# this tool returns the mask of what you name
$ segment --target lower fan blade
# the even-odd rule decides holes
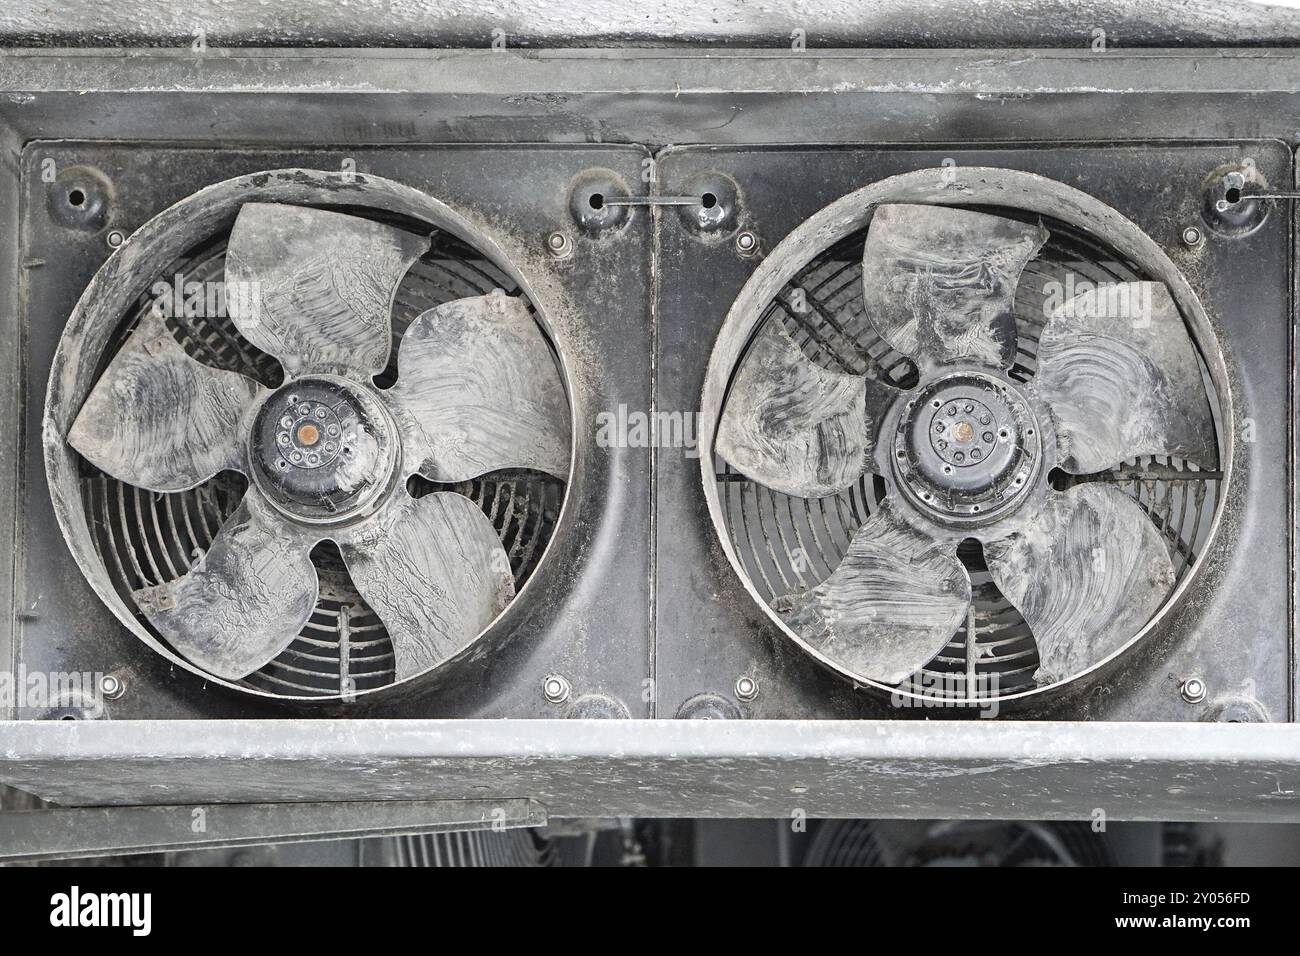
[[[393,506],[364,530],[340,541],[341,550],[356,587],[387,628],[393,644],[397,680],[401,680],[423,672],[461,651],[506,607],[515,592],[507,553],[486,515],[466,497],[445,491]]]
[[[910,357],[924,368],[960,362],[978,363],[995,368],[1011,368],[1018,350],[1013,300],[1022,270],[1047,240],[1048,232],[1040,225],[1030,225],[998,216],[947,206],[888,204],[876,209],[868,229],[863,256],[863,286],[866,313],[876,330],[894,349]]]
[[[1069,471],[1080,474],[1096,473],[1137,455],[1173,455],[1213,469],[1217,464],[1217,444],[1212,414],[1195,349],[1168,289],[1162,283],[1136,282],[1101,285],[1075,297],[1053,312],[1040,338],[1035,388],[1051,409],[1058,431],[1059,465]]]
[[[401,421],[407,450],[428,479],[443,482],[464,481],[501,468],[533,468],[566,480],[569,474],[570,430],[566,396],[552,354],[524,301],[498,293],[447,302],[421,314],[404,334],[399,350],[399,377],[389,395]]]
[[[1028,524],[1000,541],[985,543],[984,552],[990,575],[1007,600],[1020,611],[1033,632],[1041,659],[1036,677],[1041,684],[1069,678],[1114,653],[1146,624],[1173,588],[1174,574],[1167,548],[1157,530],[1136,502],[1113,486],[1096,482],[1078,485],[1061,494],[1052,494]]]
[[[97,468],[122,481],[151,491],[168,492],[189,489],[225,469],[244,470],[245,415],[257,402],[262,386],[238,373],[211,368],[189,357],[168,331],[161,316],[151,311],[145,316],[112,360],[91,392],[68,433],[68,442]]]
[[[779,599],[773,605],[791,628],[833,663],[857,677],[895,685],[919,670],[945,646],[965,617],[971,601],[971,582],[952,545],[938,542],[897,515],[888,501],[859,528],[842,562],[828,578],[810,592]]]
[[[135,592],[136,601],[150,622],[178,653],[206,671],[229,680],[237,680],[255,672],[281,653],[298,635],[313,613],[318,597],[318,577],[309,555],[312,542],[279,520],[251,489],[216,537],[208,551],[188,573],[175,581]]]
[[[828,371],[807,358],[777,320],[770,320],[748,352],[732,384],[718,428],[715,449],[732,466],[751,479],[780,492],[806,498],[834,495],[850,487],[870,467],[877,427],[898,391],[865,376]]]
[[[385,369],[391,348],[391,308],[396,291],[407,270],[428,248],[428,240],[405,231],[355,216],[311,208],[279,204],[249,203],[242,206],[227,244],[225,274],[227,306],[238,329],[250,342],[277,358],[290,376],[314,371],[373,376]]]

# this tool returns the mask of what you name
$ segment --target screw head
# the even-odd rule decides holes
[[[749,256],[754,254],[758,248],[758,238],[753,232],[747,231],[742,231],[736,236],[735,243],[736,248],[739,253],[744,256]]]
[[[1190,704],[1201,703],[1205,698],[1208,691],[1204,682],[1200,677],[1189,677],[1181,685],[1180,692],[1183,699]]]
[[[111,230],[106,237],[107,245],[111,248],[115,249],[119,247],[125,242],[125,234],[119,230]]]
[[[742,676],[737,679],[734,690],[737,699],[748,702],[754,700],[758,694],[758,684],[754,678],[747,676]]]
[[[546,250],[553,258],[562,259],[569,257],[573,251],[573,243],[567,233],[559,230],[550,233],[546,238],[545,243]]]
[[[124,682],[117,676],[109,674],[110,675],[103,675],[100,681],[100,689],[103,696],[109,699],[117,699],[121,697],[125,690]]]
[[[543,682],[543,692],[548,703],[559,704],[567,700],[571,692],[571,686],[564,676],[552,674],[546,677]]]
[[[1185,228],[1182,233],[1182,240],[1186,246],[1193,247],[1199,245],[1204,241],[1204,234],[1199,227],[1192,225]]]

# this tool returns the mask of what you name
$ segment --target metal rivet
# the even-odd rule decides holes
[[[564,259],[572,255],[574,247],[573,243],[567,233],[557,230],[547,235],[545,244],[548,253],[555,259]]]
[[[1205,699],[1207,692],[1206,686],[1203,680],[1198,677],[1189,677],[1182,684],[1180,689],[1181,695],[1186,702],[1190,704],[1194,704],[1199,703]]]
[[[567,700],[571,692],[571,686],[565,677],[558,675],[549,675],[544,679],[543,686],[544,696],[549,703],[556,704],[562,703]]]
[[[741,676],[736,681],[734,690],[737,699],[748,702],[753,700],[757,697],[758,691],[758,686],[756,680],[748,676]]]
[[[737,250],[741,255],[746,256],[752,255],[758,250],[758,241],[757,237],[753,232],[747,231],[742,231],[736,237],[735,242],[735,246]]]
[[[102,677],[100,683],[100,689],[105,698],[112,699],[117,699],[121,697],[125,690],[125,684],[121,679],[114,675],[109,674]]]
[[[115,249],[121,246],[125,240],[125,236],[120,230],[111,230],[106,237],[106,241],[109,247]]]
[[[1182,233],[1182,240],[1184,244],[1190,247],[1196,246],[1202,243],[1204,236],[1202,230],[1198,227],[1193,225],[1185,228]]]

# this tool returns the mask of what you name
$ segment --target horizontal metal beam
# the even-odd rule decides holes
[[[0,722],[0,781],[64,805],[212,804],[276,799],[313,802],[529,797],[544,805],[552,818],[623,815],[667,816],[1004,818],[1087,819],[1099,811],[1111,819],[1168,820],[1300,821],[1300,726],[1264,724],[1037,722],[991,720],[877,721],[321,720],[281,720],[78,722]]]
[[[259,845],[444,832],[493,828],[498,830],[545,825],[545,809],[527,799],[479,800],[344,803],[284,803],[196,806],[147,806],[59,809],[0,812],[0,861],[22,862]]]
[[[1112,50],[1098,54],[1082,43],[1077,50],[774,50],[770,49],[400,50],[211,49],[198,54],[188,49],[0,49],[0,91],[11,93],[187,93],[257,92],[481,94],[515,97],[529,95],[668,94],[676,97],[698,95],[889,93],[1024,96],[1055,94],[1128,93],[1151,90],[1167,93],[1294,93],[1300,90],[1300,49]]]

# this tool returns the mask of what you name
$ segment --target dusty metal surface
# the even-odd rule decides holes
[[[538,46],[665,42],[787,46],[801,36],[806,44],[874,47],[1085,46],[1094,42],[1099,29],[1114,44],[1129,47],[1292,42],[1300,36],[1300,15],[1277,4],[1213,0],[1152,0],[1137,7],[1122,0],[983,0],[977,3],[937,0],[779,0],[758,6],[739,0],[720,0],[705,7],[682,0],[669,0],[648,9],[615,0],[476,0],[456,0],[435,4],[414,0],[355,0],[344,8],[325,0],[267,6],[251,0],[198,0],[180,7],[162,0],[127,0],[110,8],[84,0],[53,9],[37,0],[15,0],[0,15],[0,40],[21,44],[140,45],[189,45],[202,30],[205,41],[215,45],[486,46],[495,41]]]
[[[24,862],[160,852],[177,849],[193,850],[382,836],[465,831],[490,828],[496,831],[546,824],[545,811],[531,801],[514,799],[480,800],[447,801],[284,803],[199,806],[168,806],[0,811],[0,862]]]
[[[952,164],[958,182],[967,167],[988,165],[1031,170],[1086,189],[1137,221],[1177,263],[1178,281],[1191,281],[1234,370],[1218,377],[1220,400],[1231,395],[1239,416],[1274,415],[1286,386],[1278,377],[1289,349],[1286,224],[1273,219],[1247,238],[1187,249],[1177,239],[1184,222],[1198,215],[1200,181],[1225,159],[1216,146],[1174,157],[1176,149],[1058,146],[1049,150],[835,150],[729,147],[671,150],[662,156],[663,191],[674,192],[708,169],[743,183],[793,176],[811,184],[808,195],[771,194],[750,188],[744,192],[743,216],[770,249],[797,227],[806,243],[797,259],[807,260],[845,233],[812,218],[821,205],[891,173]],[[1289,713],[1289,687],[1270,677],[1286,670],[1289,642],[1266,639],[1285,630],[1287,573],[1277,530],[1288,511],[1277,491],[1285,482],[1279,441],[1253,442],[1236,491],[1226,493],[1225,514],[1237,545],[1209,549],[1194,589],[1126,667],[1095,674],[1091,692],[1042,702],[1041,715],[1184,720],[1210,709],[1208,700],[1195,707],[1180,698],[1176,689],[1185,676],[1216,672],[1215,684],[1226,698],[1267,696],[1277,719]],[[769,568],[772,590],[753,596],[728,569],[719,573],[717,595],[685,604],[660,600],[657,639],[660,661],[699,659],[694,669],[663,668],[665,698],[684,701],[705,688],[724,689],[741,673],[755,677],[764,692],[743,707],[750,716],[849,715],[871,704],[844,701],[779,646],[783,638],[757,615],[782,588],[782,579]],[[665,274],[659,396],[665,407],[695,401],[705,383],[699,366],[680,359],[697,347],[713,347],[721,321],[702,327],[694,303],[704,294],[730,303],[753,274],[773,280],[752,301],[735,304],[735,314],[758,319],[761,304],[780,292],[789,276],[774,278],[770,271],[783,267],[794,275],[802,264],[769,251],[761,265],[737,256],[726,242],[702,242],[668,219],[661,245]],[[659,460],[660,524],[697,529],[704,498],[691,499],[687,490],[714,462],[665,452]],[[660,540],[660,593],[681,593],[680,567],[730,565],[716,539],[694,531]],[[758,552],[795,547],[794,539],[777,540],[769,507],[767,528],[734,526],[734,546]],[[1244,151],[1270,157],[1270,174],[1289,178],[1289,154],[1274,144],[1249,144]],[[846,218],[864,223],[870,194],[860,194],[839,206]],[[930,709],[898,705],[894,693],[880,713],[933,717]],[[719,480],[719,499],[730,489],[731,521],[745,490]],[[1143,166],[1165,184],[1186,183],[1176,195],[1162,193]],[[1266,561],[1258,550],[1247,560],[1242,535],[1274,555]],[[707,443],[712,407],[706,400],[699,444]],[[741,354],[743,332],[719,346]],[[1088,214],[1072,208],[1063,219],[1088,223]],[[1233,573],[1245,573],[1243,588],[1224,585]],[[717,384],[727,381],[715,351]],[[1141,259],[1140,250],[1129,246],[1120,255]],[[1242,604],[1221,617],[1235,594]],[[699,655],[699,642],[708,642],[710,653]],[[1270,426],[1285,430],[1284,415]],[[1266,586],[1257,575],[1274,573]],[[1269,276],[1255,271],[1268,263]]]
[[[560,149],[539,164],[528,147],[506,154],[471,151],[354,151],[322,155],[39,144],[28,150],[36,169],[46,157],[64,166],[91,163],[118,186],[105,228],[130,230],[176,198],[234,174],[291,164],[339,169],[347,159],[363,171],[412,181],[428,196],[445,196],[461,206],[442,223],[467,236],[492,234],[503,246],[485,252],[527,276],[525,288],[564,360],[577,416],[590,420],[604,407],[647,407],[648,295],[635,294],[610,322],[599,323],[583,315],[602,314],[615,273],[626,291],[645,278],[650,237],[638,214],[614,234],[576,240],[581,260],[558,264],[543,251],[542,236],[570,223],[566,194],[572,178],[594,165],[633,181],[642,154],[637,149]],[[600,692],[638,708],[649,640],[647,549],[634,543],[648,532],[648,454],[643,448],[597,446],[581,446],[571,489],[572,505],[560,511],[552,547],[569,554],[553,563],[544,559],[494,633],[504,645],[485,657],[473,646],[457,652],[473,671],[490,663],[492,678],[454,681],[437,694],[419,696],[418,710],[429,704],[467,715],[483,708],[536,716],[563,711],[541,694],[542,677],[556,671],[566,673],[580,694]],[[116,716],[247,714],[236,695],[218,692],[215,680],[186,680],[187,665],[147,632],[138,654],[129,643],[135,636],[113,625],[86,585],[68,574],[67,557],[38,543],[49,540],[49,494],[39,494],[39,461],[27,459],[23,589],[38,606],[22,623],[27,668],[120,673],[130,689],[110,705]],[[140,233],[99,279],[97,341],[103,347],[121,314],[151,280],[128,269],[148,245],[160,269],[187,244],[229,223],[234,206],[185,218],[180,231],[161,230],[177,248],[153,248]],[[77,256],[50,259],[80,276],[71,284],[40,268],[28,269],[31,308],[60,313],[74,304],[73,284],[82,284],[108,251],[102,236],[48,221],[47,202],[35,201],[29,226],[55,249],[77,249]],[[478,207],[476,225],[467,225],[466,206],[494,205],[536,168],[550,188],[531,191],[532,204],[514,205],[507,217]],[[55,485],[69,494],[65,515],[74,525],[84,522],[71,452],[53,442]],[[28,369],[41,379],[51,367],[55,324],[36,319],[27,343]],[[629,553],[618,564],[583,562],[593,536],[624,538]],[[83,395],[95,378],[94,358],[88,351],[67,366],[56,391],[69,387]],[[133,627],[140,624],[103,579],[103,593]],[[588,646],[602,619],[622,639]],[[70,653],[66,644],[40,635],[83,634],[85,643]],[[597,604],[582,596],[587,587],[594,593],[619,592],[620,602]],[[285,182],[278,201],[294,201],[289,193],[310,186]],[[28,182],[36,197],[49,192],[37,173]],[[97,568],[88,527],[80,537]],[[537,603],[526,598],[529,589],[553,596]],[[400,710],[402,702],[390,698],[384,705]],[[274,202],[250,180],[246,186]],[[54,435],[69,422],[54,421]]]
[[[1082,48],[1054,53],[642,52],[328,52],[0,52],[0,133],[10,154],[31,143],[27,176],[34,184],[42,147],[65,160],[93,147],[33,143],[43,137],[169,140],[194,146],[236,142],[245,153],[228,175],[302,160],[246,155],[293,139],[295,145],[456,143],[595,142],[720,144],[659,155],[660,191],[681,195],[695,175],[721,164],[742,183],[800,181],[802,190],[747,190],[739,216],[762,250],[742,259],[724,242],[693,244],[674,216],[661,216],[661,315],[677,310],[678,325],[661,322],[656,343],[626,312],[651,291],[604,282],[587,297],[622,336],[608,382],[584,365],[590,399],[580,416],[624,402],[646,408],[649,381],[630,377],[654,350],[661,408],[693,409],[720,319],[700,302],[730,300],[776,242],[816,209],[882,175],[956,159],[1035,169],[1056,150],[968,149],[979,144],[1058,144],[1063,133],[1118,145],[1141,194],[1110,176],[1116,152],[1096,147],[1067,176],[1131,216],[1171,248],[1189,210],[1178,197],[1160,214],[1159,187],[1202,170],[1202,158],[1149,144],[1152,138],[1277,138],[1278,143],[1204,146],[1222,160],[1265,154],[1280,183],[1289,179],[1300,59],[1283,51],[1095,52]],[[1116,675],[1104,695],[1065,708],[1072,717],[1156,715],[1188,724],[751,721],[564,724],[549,722],[119,721],[0,726],[0,778],[95,802],[396,797],[406,793],[507,792],[520,780],[567,811],[786,814],[799,810],[856,815],[1086,816],[1100,806],[1118,817],[1292,819],[1296,742],[1285,727],[1200,724],[1245,693],[1242,676],[1262,675],[1253,713],[1279,719],[1289,712],[1288,642],[1276,601],[1288,590],[1285,487],[1271,484],[1288,452],[1277,443],[1259,443],[1238,469],[1250,481],[1232,499],[1233,533],[1254,543],[1248,553],[1220,556],[1207,571],[1216,584],[1244,574],[1274,602],[1228,593],[1207,597],[1197,642],[1161,641],[1155,665]],[[548,585],[564,602],[545,662],[507,649],[483,687],[495,713],[554,714],[537,690],[555,660],[581,694],[602,689],[583,666],[591,650],[649,661],[659,700],[640,707],[632,680],[611,691],[635,712],[675,713],[680,702],[711,694],[718,713],[771,718],[870,714],[862,696],[778,642],[695,528],[713,535],[699,495],[699,463],[672,451],[657,454],[660,592],[657,645],[637,645],[650,606],[635,584],[648,581],[638,523],[600,520],[650,499],[636,467],[645,450],[590,450],[620,498],[591,509],[576,541],[620,543],[618,566],[590,579],[558,571]],[[171,667],[134,637],[97,630],[98,599],[26,543],[20,548],[21,628],[37,666],[124,667],[129,686],[154,688],[147,703],[131,694],[109,704],[110,717],[283,712],[236,704]],[[1233,244],[1172,252],[1215,314],[1233,316],[1234,289],[1251,287],[1254,315],[1231,333],[1231,362],[1255,371],[1235,396],[1266,435],[1287,433],[1290,409],[1275,403],[1288,377],[1289,305],[1275,278],[1287,270],[1286,231],[1273,216],[1260,232]],[[62,282],[47,265],[11,263],[0,297],[22,287],[60,318],[23,329],[29,361],[46,368],[53,336],[105,251],[92,233],[42,247],[72,250]],[[95,159],[159,195],[121,195],[121,226],[135,228],[161,203],[217,179],[191,151],[154,150],[147,162],[118,145]],[[433,150],[405,174],[440,196],[469,181],[502,182],[494,202],[517,196],[526,161],[479,149],[461,173]],[[546,194],[526,216],[502,216],[489,200],[475,213],[510,233],[510,252],[538,267],[557,268],[536,242],[568,214]],[[1218,668],[1222,676],[1201,708],[1179,702],[1174,678]],[[602,158],[636,188],[644,149]],[[724,144],[853,144],[851,149],[727,151]],[[42,518],[40,467],[23,470],[27,513]],[[739,673],[756,677],[758,694],[737,706],[730,694]],[[863,143],[934,145],[927,155],[861,148]],[[597,596],[610,613],[598,623],[574,610]],[[376,171],[401,167],[398,151],[372,150]],[[483,713],[463,693],[439,713]],[[334,168],[349,151],[327,148],[312,160]],[[525,643],[538,638],[548,621],[523,621]],[[19,329],[0,322],[0,336],[17,344]]]
[[[249,721],[24,723],[0,725],[0,781],[64,804],[184,804],[276,800],[332,801],[482,798],[486,794],[536,800],[551,818],[637,813],[652,816],[794,816],[1091,819],[1143,819],[1300,820],[1300,728],[1294,726],[1081,724],[1051,723],[836,721],[363,721],[273,722]]]

